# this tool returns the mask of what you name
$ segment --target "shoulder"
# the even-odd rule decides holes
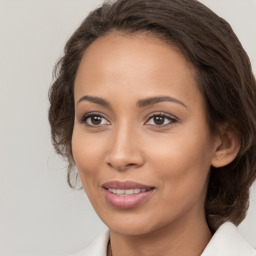
[[[256,250],[251,247],[241,236],[238,231],[236,226],[230,222],[226,222],[220,226],[218,230],[217,230],[205,249],[201,256],[217,256],[215,255],[224,256],[256,256]]]
[[[89,256],[87,255],[94,256],[106,256],[108,242],[109,240],[109,232],[108,230],[102,233],[91,242],[86,248],[81,251],[71,255],[69,256]]]

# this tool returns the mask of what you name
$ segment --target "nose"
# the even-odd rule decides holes
[[[112,131],[111,142],[109,145],[106,161],[109,166],[119,171],[123,171],[128,169],[141,167],[144,163],[143,151],[141,142],[139,138],[140,137],[136,129],[133,129],[127,125],[123,124],[122,126],[118,127]]]

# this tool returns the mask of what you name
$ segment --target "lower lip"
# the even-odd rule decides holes
[[[128,195],[122,196],[124,195],[118,195],[111,192],[107,189],[104,189],[104,194],[105,198],[109,204],[117,208],[124,209],[132,208],[136,207],[140,205],[149,199],[152,195],[155,190],[156,189],[152,189],[148,191],[134,194]]]

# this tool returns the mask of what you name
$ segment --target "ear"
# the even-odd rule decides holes
[[[225,166],[232,162],[236,157],[239,151],[240,147],[240,137],[237,131],[230,125],[225,125],[221,127],[218,135],[216,139],[215,149],[214,154],[212,159],[212,163],[211,163],[213,167],[218,168]]]

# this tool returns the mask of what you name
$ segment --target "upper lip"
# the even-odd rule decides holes
[[[102,184],[103,189],[104,188],[121,189],[137,189],[145,189],[149,190],[155,187],[151,186],[150,186],[142,184],[137,182],[131,181],[112,181]]]

